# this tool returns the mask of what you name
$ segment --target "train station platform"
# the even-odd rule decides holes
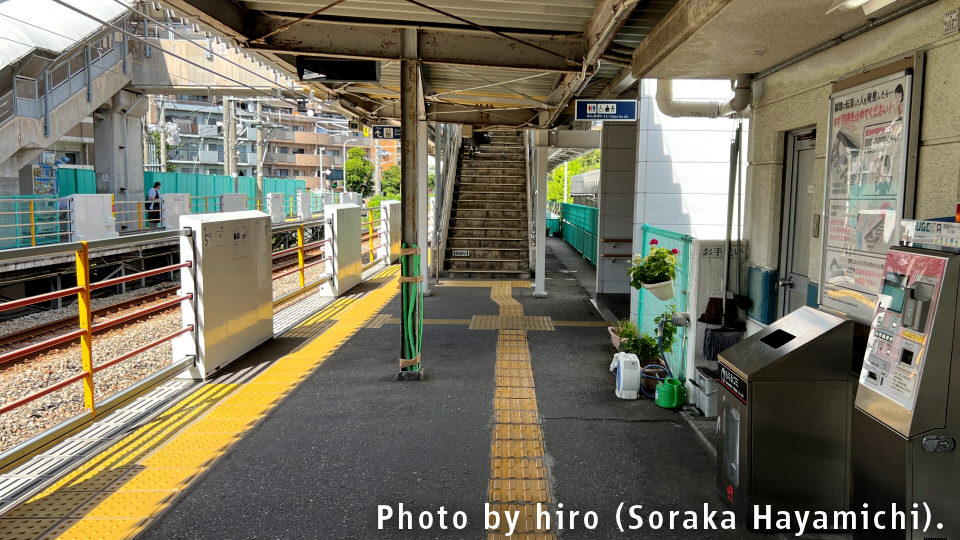
[[[719,528],[725,508],[715,492],[715,455],[680,413],[657,408],[651,400],[617,400],[609,368],[612,352],[606,323],[582,285],[560,261],[569,255],[563,242],[550,242],[547,254],[547,299],[534,298],[528,281],[442,281],[424,301],[424,381],[395,381],[399,342],[398,266],[389,267],[251,353],[215,379],[187,389],[176,403],[83,461],[35,495],[0,515],[0,539],[65,538],[223,539],[270,538],[520,538],[524,540],[620,537],[616,515],[621,503],[624,528],[631,524],[626,508],[641,504],[645,527],[631,533],[654,538],[761,538],[743,531],[703,530],[704,505],[717,512],[713,520]],[[534,511],[539,501],[552,513],[551,526],[538,528]],[[485,504],[502,518],[499,529],[485,531]],[[648,528],[647,513],[659,510],[666,518],[659,531]],[[398,530],[401,503],[411,513],[413,530]],[[683,530],[684,511],[696,512],[698,531]],[[503,511],[519,511],[512,536]],[[584,516],[591,511],[597,514],[595,529],[585,529]],[[431,529],[423,530],[421,512],[431,512]],[[680,511],[672,530],[666,520],[670,511]],[[457,526],[455,512],[465,513],[465,528]],[[555,518],[558,510],[565,512],[562,528]],[[571,530],[569,511],[579,512]],[[393,516],[379,524],[388,506]],[[445,529],[440,528],[440,510],[445,511]]]

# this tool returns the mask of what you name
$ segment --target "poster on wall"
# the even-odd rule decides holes
[[[903,211],[907,157],[910,94],[912,79],[910,72],[898,72],[870,82],[836,92],[831,96],[824,209],[827,237],[823,247],[820,304],[869,325],[882,281],[880,275],[887,250],[898,241],[899,224]]]

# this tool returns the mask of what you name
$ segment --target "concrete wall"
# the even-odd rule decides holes
[[[638,124],[638,141],[635,208],[634,212],[633,253],[646,254],[648,246],[642,246],[642,225],[647,223],[655,227],[691,235],[700,240],[713,240],[725,238],[729,181],[729,150],[736,126],[735,119],[672,118],[661,113],[656,104],[656,80],[642,80],[640,90],[640,104],[641,120]],[[676,80],[674,84],[674,99],[724,101],[733,95],[728,81]],[[638,293],[631,288],[631,319],[636,319]],[[746,148],[749,121],[744,121],[743,143]],[[742,174],[746,173],[746,154],[744,150],[742,161]]]
[[[860,71],[911,55],[916,49],[926,49],[927,55],[922,110],[918,112],[922,115],[915,213],[918,219],[953,215],[960,195],[960,114],[960,94],[956,90],[956,81],[960,79],[960,34],[942,38],[944,14],[960,7],[960,0],[942,0],[775,73],[754,83],[745,211],[745,237],[750,240],[751,287],[750,294],[759,309],[776,300],[769,290],[779,264],[781,208],[786,133],[801,128],[818,127],[813,213],[822,214],[829,105],[833,81]],[[812,284],[819,286],[821,263],[822,236],[811,241],[809,275]],[[754,310],[751,314],[760,323],[770,323],[777,309]]]

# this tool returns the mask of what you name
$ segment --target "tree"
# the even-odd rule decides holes
[[[400,194],[401,174],[401,169],[398,165],[393,165],[382,171],[381,189],[384,194]]]
[[[600,150],[595,150],[567,163],[567,173],[570,178],[576,175],[597,170],[600,168]],[[564,167],[561,165],[552,171],[548,180],[548,201],[562,201],[564,189]],[[568,200],[564,202],[572,202],[572,196],[568,188]]]
[[[372,177],[374,168],[373,163],[368,159],[366,151],[362,148],[356,147],[351,149],[347,152],[348,158],[344,165],[346,187],[348,191],[359,193],[365,197],[371,195],[373,191]]]
[[[151,140],[155,163],[159,164],[162,162],[161,157],[161,143],[160,139],[162,135],[160,131],[149,131],[147,135]],[[167,161],[166,172],[177,172],[178,168],[177,164],[168,162],[172,159],[177,159],[179,155],[179,150],[183,145],[182,143],[177,145],[167,145],[166,151],[167,155]]]

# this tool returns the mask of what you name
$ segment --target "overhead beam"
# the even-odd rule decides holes
[[[634,52],[631,67],[632,76],[636,79],[640,79],[647,75],[651,70],[725,7],[734,0],[680,0],[674,7],[642,42]]]
[[[577,37],[523,35],[521,39],[546,51],[500,36],[480,31],[425,29],[417,29],[418,55],[421,63],[475,67],[486,67],[571,73],[580,71],[579,63],[586,51],[587,40]],[[269,37],[263,42],[249,42],[247,48],[255,51],[301,55],[380,60],[396,60],[401,54],[401,28],[372,25],[350,25],[307,20]],[[254,37],[268,34],[286,23],[281,19],[268,16],[256,16],[249,20],[255,25],[247,34]]]
[[[631,67],[624,67],[600,92],[597,96],[597,99],[615,99],[633,85],[638,79],[633,76]]]
[[[584,65],[594,69],[601,56],[610,44],[638,3],[638,0],[600,0],[583,36],[587,41],[587,53],[584,59]],[[545,114],[542,118],[541,126],[546,127],[554,124],[563,111],[567,103],[583,89],[592,77],[592,72],[584,72],[566,74],[558,85],[562,97],[550,114]]]

